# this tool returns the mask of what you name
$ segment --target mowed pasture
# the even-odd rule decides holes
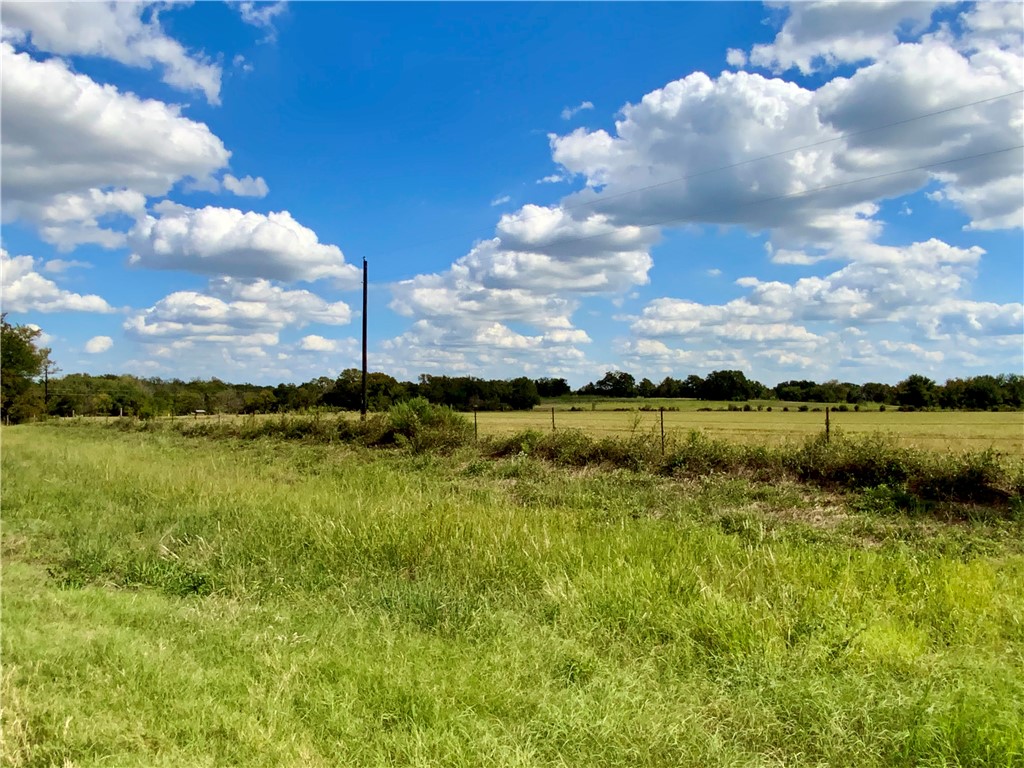
[[[867,500],[790,482],[759,483],[723,474],[684,480],[606,467],[566,469],[522,455],[487,460],[470,445],[450,455],[277,440],[195,439],[168,430],[122,431],[91,423],[3,428],[3,589],[2,762],[11,766],[672,766],[1007,766],[1024,764],[1024,523],[1020,509],[950,521],[879,511]]]
[[[845,412],[830,412],[830,428],[853,434],[891,433],[904,445],[941,451],[984,450],[989,448],[1010,456],[1024,456],[1024,412],[964,412],[952,411],[908,412],[851,409]],[[783,404],[775,403],[770,411],[737,411],[720,410],[698,411],[692,405],[678,411],[666,410],[663,414],[666,435],[681,436],[692,430],[701,430],[711,437],[751,444],[778,444],[802,441],[825,430],[824,406],[812,405],[822,410],[799,412],[797,404],[788,404],[789,412],[782,411]],[[530,429],[548,431],[552,429],[552,407],[555,429],[578,429],[598,437],[623,437],[639,433],[660,437],[662,413],[640,409],[635,400],[632,406],[604,402],[593,410],[572,411],[564,404],[542,406],[531,411],[477,413],[479,435],[498,435]],[[728,408],[725,404],[709,403],[697,407]],[[647,407],[659,408],[658,402]]]

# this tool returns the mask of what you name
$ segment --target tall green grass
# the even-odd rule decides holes
[[[665,437],[635,429],[626,438],[597,438],[575,429],[544,433],[532,430],[475,441],[473,427],[464,415],[420,398],[393,406],[388,412],[370,415],[365,421],[322,419],[318,416],[284,416],[260,420],[148,422],[121,420],[113,422],[115,429],[155,431],[172,430],[184,435],[246,440],[270,438],[332,444],[338,442],[368,447],[402,447],[415,452],[449,452],[471,447],[486,456],[501,457],[522,453],[564,466],[583,467],[598,465],[686,477],[722,473],[737,474],[761,480],[795,479],[828,488],[848,490],[879,489],[907,508],[929,509],[934,503],[966,505],[983,505],[992,513],[1014,516],[1024,514],[1024,460],[1001,457],[992,450],[941,453],[902,446],[891,434],[848,435],[836,429],[829,438],[823,433],[800,442],[778,446],[746,445],[712,438],[699,431]]]
[[[1015,765],[1024,761],[1024,570],[1020,523],[988,519],[946,526],[914,518],[887,522],[797,482],[758,483],[710,471],[674,479],[651,473],[578,462],[579,438],[527,438],[495,459],[470,450],[450,455],[275,440],[197,442],[172,433],[19,427],[3,431],[4,762],[9,765],[711,765]]]

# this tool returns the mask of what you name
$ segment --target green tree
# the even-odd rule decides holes
[[[935,382],[927,377],[917,374],[913,374],[896,385],[896,398],[900,405],[918,408],[930,407],[936,405],[938,393]]]
[[[608,371],[602,379],[594,384],[595,393],[608,397],[632,398],[637,396],[636,379],[630,374],[624,371]]]
[[[0,316],[0,390],[0,418],[9,423],[15,423],[35,417],[44,411],[43,397],[35,380],[42,372],[51,350],[36,346],[36,340],[42,331],[23,325],[12,325],[7,322],[6,313]]]
[[[699,397],[704,400],[726,400],[737,401],[761,397],[764,387],[759,382],[748,380],[743,372],[738,370],[712,371],[704,380]]]

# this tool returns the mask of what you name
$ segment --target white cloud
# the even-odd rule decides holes
[[[503,205],[511,201],[511,197],[508,195],[503,195],[496,198],[491,201],[490,204],[493,207]]]
[[[422,275],[393,285],[391,309],[405,316],[419,318],[412,331],[397,342],[408,350],[418,346],[449,348],[469,346],[478,362],[493,349],[554,349],[570,338],[581,341],[569,318],[577,306],[577,297],[595,294],[613,294],[645,282],[652,262],[648,251],[658,233],[636,228],[611,226],[603,215],[588,213],[578,220],[563,210],[530,205],[500,218],[496,237],[481,242],[443,274]],[[541,332],[533,337],[509,330],[509,323],[520,323]],[[560,350],[562,363],[577,355],[577,351]],[[466,366],[475,365],[460,351]],[[451,365],[455,362],[447,355],[443,360]]]
[[[276,2],[254,2],[248,1],[240,3],[236,6],[244,22],[268,32],[263,42],[271,42],[276,40],[277,31],[274,22],[275,18],[283,14],[287,8],[286,0],[280,0]]]
[[[593,110],[595,105],[589,101],[584,101],[577,105],[572,107],[565,107],[561,113],[562,120],[570,120],[577,114],[582,111]]]
[[[796,2],[788,5],[788,16],[772,45],[754,45],[749,58],[751,64],[781,72],[796,66],[805,75],[824,67],[833,67],[840,63],[853,63],[877,58],[899,43],[897,32],[903,29],[920,33],[928,26],[933,11],[938,4],[933,2],[892,2],[888,0],[858,0],[858,2]]]
[[[244,55],[240,54],[236,54],[232,59],[232,63],[234,67],[241,70],[246,73],[252,72],[254,69],[253,65],[247,61]]]
[[[841,262],[832,272],[788,283],[748,277],[736,282],[744,295],[728,303],[710,306],[668,298],[651,302],[631,328],[638,340],[685,339],[687,360],[802,366],[855,360],[856,351],[845,335],[856,323],[930,350],[926,337],[943,333],[961,339],[1012,327],[1017,305],[984,306],[964,303],[982,250],[929,241],[902,247],[880,246],[882,203],[937,183],[942,191],[935,197],[967,215],[967,228],[1013,228],[1022,224],[1021,154],[1002,151],[1019,143],[1024,120],[1020,98],[995,98],[1024,87],[1024,62],[1007,35],[997,35],[998,19],[965,23],[977,40],[957,39],[949,29],[923,35],[933,6],[885,6],[878,19],[865,21],[860,39],[850,31],[867,10],[800,6],[772,50],[760,53],[777,66],[870,62],[815,89],[755,73],[726,71],[714,79],[698,71],[623,106],[613,130],[577,130],[548,137],[558,173],[540,183],[583,177],[585,188],[562,199],[562,207],[527,206],[501,218],[494,237],[480,242],[443,272],[396,284],[391,308],[417,321],[395,344],[407,354],[419,343],[446,365],[480,366],[485,357],[473,344],[486,337],[485,349],[545,349],[544,334],[552,328],[574,330],[573,316],[586,295],[603,294],[614,299],[648,279],[652,248],[663,227],[693,224],[734,225],[769,237],[771,262],[808,267],[829,259]],[[684,360],[673,352],[659,366]]]
[[[122,247],[126,240],[124,233],[112,227],[141,218],[145,212],[145,196],[127,188],[103,192],[93,187],[84,194],[68,193],[55,195],[48,203],[27,207],[23,209],[35,223],[43,240],[56,246],[61,252],[67,252],[82,244],[92,243],[108,248]]]
[[[726,56],[727,65],[734,67],[741,68],[745,66],[747,62],[747,57],[744,51],[740,49],[728,48]]]
[[[49,347],[53,341],[54,341],[58,338],[47,333],[34,323],[26,323],[25,325],[30,328],[39,332],[38,336],[36,338],[37,346],[42,347]]]
[[[55,274],[61,274],[69,270],[79,268],[93,268],[92,264],[87,262],[75,260],[69,260],[53,259],[45,262],[43,270]]]
[[[540,179],[535,183],[539,184],[560,183],[566,181],[566,178],[560,174],[551,174]]]
[[[263,198],[269,193],[269,189],[264,179],[261,177],[254,178],[248,175],[240,179],[230,174],[225,174],[222,181],[224,188],[238,196],[245,196]]]
[[[332,352],[339,349],[339,340],[330,339],[317,335],[308,335],[303,337],[300,343],[300,348],[305,351],[322,352]]]
[[[898,45],[886,51],[885,58],[811,92],[797,84],[746,72],[724,72],[715,80],[699,72],[645,95],[639,103],[625,106],[614,132],[581,129],[550,137],[553,157],[569,174],[583,174],[588,188],[567,197],[565,204],[605,213],[613,224],[651,226],[692,223],[738,224],[753,232],[768,230],[783,249],[875,240],[881,230],[877,200],[905,195],[937,179],[945,185],[945,197],[971,217],[973,228],[1019,227],[1023,218],[1020,189],[1024,153],[1000,151],[1019,144],[1024,121],[1019,97],[998,99],[966,108],[961,106],[1024,88],[1024,60],[1008,51],[965,54],[938,38],[927,37],[920,43]],[[878,123],[911,119],[908,123],[877,131]],[[997,152],[960,163],[948,161]]]
[[[477,322],[467,317],[455,317],[439,322],[434,318],[418,320],[403,334],[383,342],[376,363],[395,375],[413,377],[421,373],[445,373],[460,372],[477,376],[482,368],[496,376],[547,375],[566,375],[575,370],[586,358],[577,345],[589,343],[590,337],[580,329],[553,329],[533,335],[518,332],[507,324],[495,321]]]
[[[973,340],[1016,339],[1019,345],[1024,339],[1024,305],[978,302],[963,298],[970,276],[985,252],[980,247],[959,248],[935,239],[900,247],[865,244],[858,248],[828,254],[830,258],[846,260],[845,266],[823,277],[808,277],[789,283],[746,277],[735,282],[748,293],[718,306],[674,298],[653,299],[631,323],[632,338],[626,346],[635,360],[656,365],[707,362],[707,356],[723,349],[736,353],[736,363],[756,359],[768,369],[813,368],[820,375],[833,376],[836,366],[867,365],[877,368],[890,368],[908,357],[936,364],[949,360],[946,349],[968,347]]]
[[[775,264],[784,265],[809,266],[829,258],[825,255],[817,254],[812,254],[799,250],[777,249],[770,252],[770,261]]]
[[[917,44],[903,44],[889,52],[884,60],[862,68],[850,78],[835,78],[818,91],[818,104],[822,117],[843,133],[863,131],[876,123],[865,111],[884,109],[889,120],[900,120],[1024,89],[1024,57],[1004,50],[995,56],[991,51],[966,55],[942,40],[927,39]],[[917,121],[904,128],[868,132],[847,140],[842,162],[857,174],[883,173],[897,165],[907,167],[990,152],[1020,145],[1024,122],[1024,112],[1019,94]],[[930,177],[944,183],[943,195],[970,216],[969,229],[1019,228],[1024,220],[1020,180],[1024,174],[1024,153],[1018,150],[959,163],[938,166],[929,174],[907,174],[901,191],[919,187]]]
[[[93,354],[100,354],[107,351],[112,348],[113,344],[112,338],[108,336],[96,336],[89,339],[86,343],[84,348],[86,353]]]
[[[226,275],[241,278],[263,278],[287,281],[312,281],[329,278],[351,287],[358,284],[360,274],[357,268],[345,262],[343,254],[337,246],[320,243],[315,232],[297,222],[287,210],[265,214],[209,206],[201,209],[195,209],[165,201],[154,208],[159,217],[148,215],[133,228],[128,237],[132,252],[129,262],[146,268],[186,270],[202,274]]]
[[[178,180],[205,178],[226,165],[231,154],[206,125],[182,117],[177,107],[135,96],[73,72],[59,58],[38,62],[0,42],[0,57],[3,66],[0,162],[2,166],[3,221],[25,219],[35,224],[44,238],[65,249],[85,241],[112,247],[123,244],[123,232],[106,230],[100,225],[110,218],[140,216],[145,196],[165,195]]]
[[[624,106],[614,137],[603,130],[578,130],[563,136],[551,136],[552,157],[570,173],[584,175],[588,188],[566,198],[570,206],[586,205],[607,215],[614,223],[647,226],[666,223],[705,222],[743,224],[754,230],[780,225],[791,229],[793,238],[831,239],[840,236],[865,236],[864,211],[854,207],[860,195],[832,195],[826,200],[802,198],[752,205],[749,201],[777,198],[837,180],[835,167],[827,151],[819,150],[749,162],[787,147],[813,143],[836,137],[836,133],[819,122],[813,93],[793,84],[744,72],[724,72],[716,81],[699,72],[645,95],[640,104]],[[700,173],[730,166],[729,170]]]
[[[705,274],[710,277],[718,277],[722,275],[722,270],[717,268],[713,268],[706,270]]]
[[[5,249],[0,248],[0,280],[3,310],[15,312],[55,312],[74,311],[108,313],[115,311],[105,300],[96,295],[82,295],[62,289],[55,283],[35,271],[35,260],[30,256],[10,256]]]
[[[966,31],[961,44],[964,48],[977,51],[994,48],[1012,50],[1019,54],[1024,46],[1024,17],[1020,2],[976,2],[960,15],[960,20]]]
[[[351,309],[343,302],[330,303],[310,291],[285,289],[266,280],[237,280],[230,277],[211,280],[206,293],[191,291],[177,291],[165,297],[148,309],[133,314],[124,324],[127,334],[135,340],[163,345],[168,352],[195,345],[228,345],[232,347],[262,348],[278,345],[280,331],[290,327],[302,327],[310,323],[344,325],[351,321]]]
[[[4,2],[4,28],[13,28],[27,34],[36,48],[61,55],[93,55],[111,59],[130,66],[151,68],[156,65],[162,66],[164,82],[178,89],[202,91],[211,104],[220,104],[221,68],[201,54],[189,54],[181,44],[163,33],[156,11],[151,13],[148,21],[142,18],[148,8],[145,3],[97,2],[40,3],[39,2]]]

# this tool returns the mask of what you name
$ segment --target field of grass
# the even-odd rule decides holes
[[[479,412],[476,416],[478,433],[481,437],[510,434],[528,429],[549,432],[552,428],[551,408],[555,409],[555,429],[576,429],[596,437],[624,437],[643,435],[660,438],[660,414],[656,411],[639,411],[641,406],[657,409],[661,405],[680,409],[663,413],[666,435],[682,437],[693,430],[700,430],[710,437],[746,444],[777,445],[800,442],[824,430],[824,411],[798,412],[799,405],[824,409],[822,405],[771,403],[772,411],[727,411],[728,403],[670,399],[627,400],[605,399],[597,401],[590,399],[584,410],[570,411],[571,407],[584,408],[576,399],[561,399],[528,411],[504,412]],[[1003,456],[1024,457],[1024,412],[977,412],[955,411],[901,412],[892,409],[880,412],[875,410],[832,412],[830,418],[832,429],[852,435],[889,434],[902,445],[939,451],[985,450],[991,448]],[[233,422],[278,419],[277,415],[243,416],[178,416],[176,422]],[[323,414],[324,419],[359,418],[355,413]],[[115,419],[94,418],[78,419],[85,422],[107,423]],[[754,409],[760,403],[752,401]]]
[[[980,450],[992,448],[1002,454],[1024,456],[1024,412],[943,412],[855,411],[830,413],[831,428],[854,435],[881,432],[894,434],[902,444],[936,450]],[[798,412],[795,405],[789,412],[781,411],[777,403],[771,411],[698,411],[694,409],[664,412],[664,424],[667,433],[683,434],[697,428],[712,437],[750,444],[778,444],[801,441],[824,430],[824,412]],[[603,408],[573,412],[555,407],[555,429],[578,429],[596,436],[626,436],[633,433],[660,434],[660,414],[655,411],[614,411],[607,405]],[[545,431],[551,431],[552,417],[549,408],[523,412],[482,412],[476,415],[480,435],[506,434],[530,428]]]
[[[722,476],[683,481],[621,470],[566,470],[523,456],[487,461],[471,449],[448,456],[277,441],[195,440],[173,433],[36,425],[3,429],[2,760],[8,766],[420,765],[577,766],[1007,766],[1024,764],[1024,523],[1018,518],[958,522],[872,513],[858,500],[791,483],[760,484]]]

